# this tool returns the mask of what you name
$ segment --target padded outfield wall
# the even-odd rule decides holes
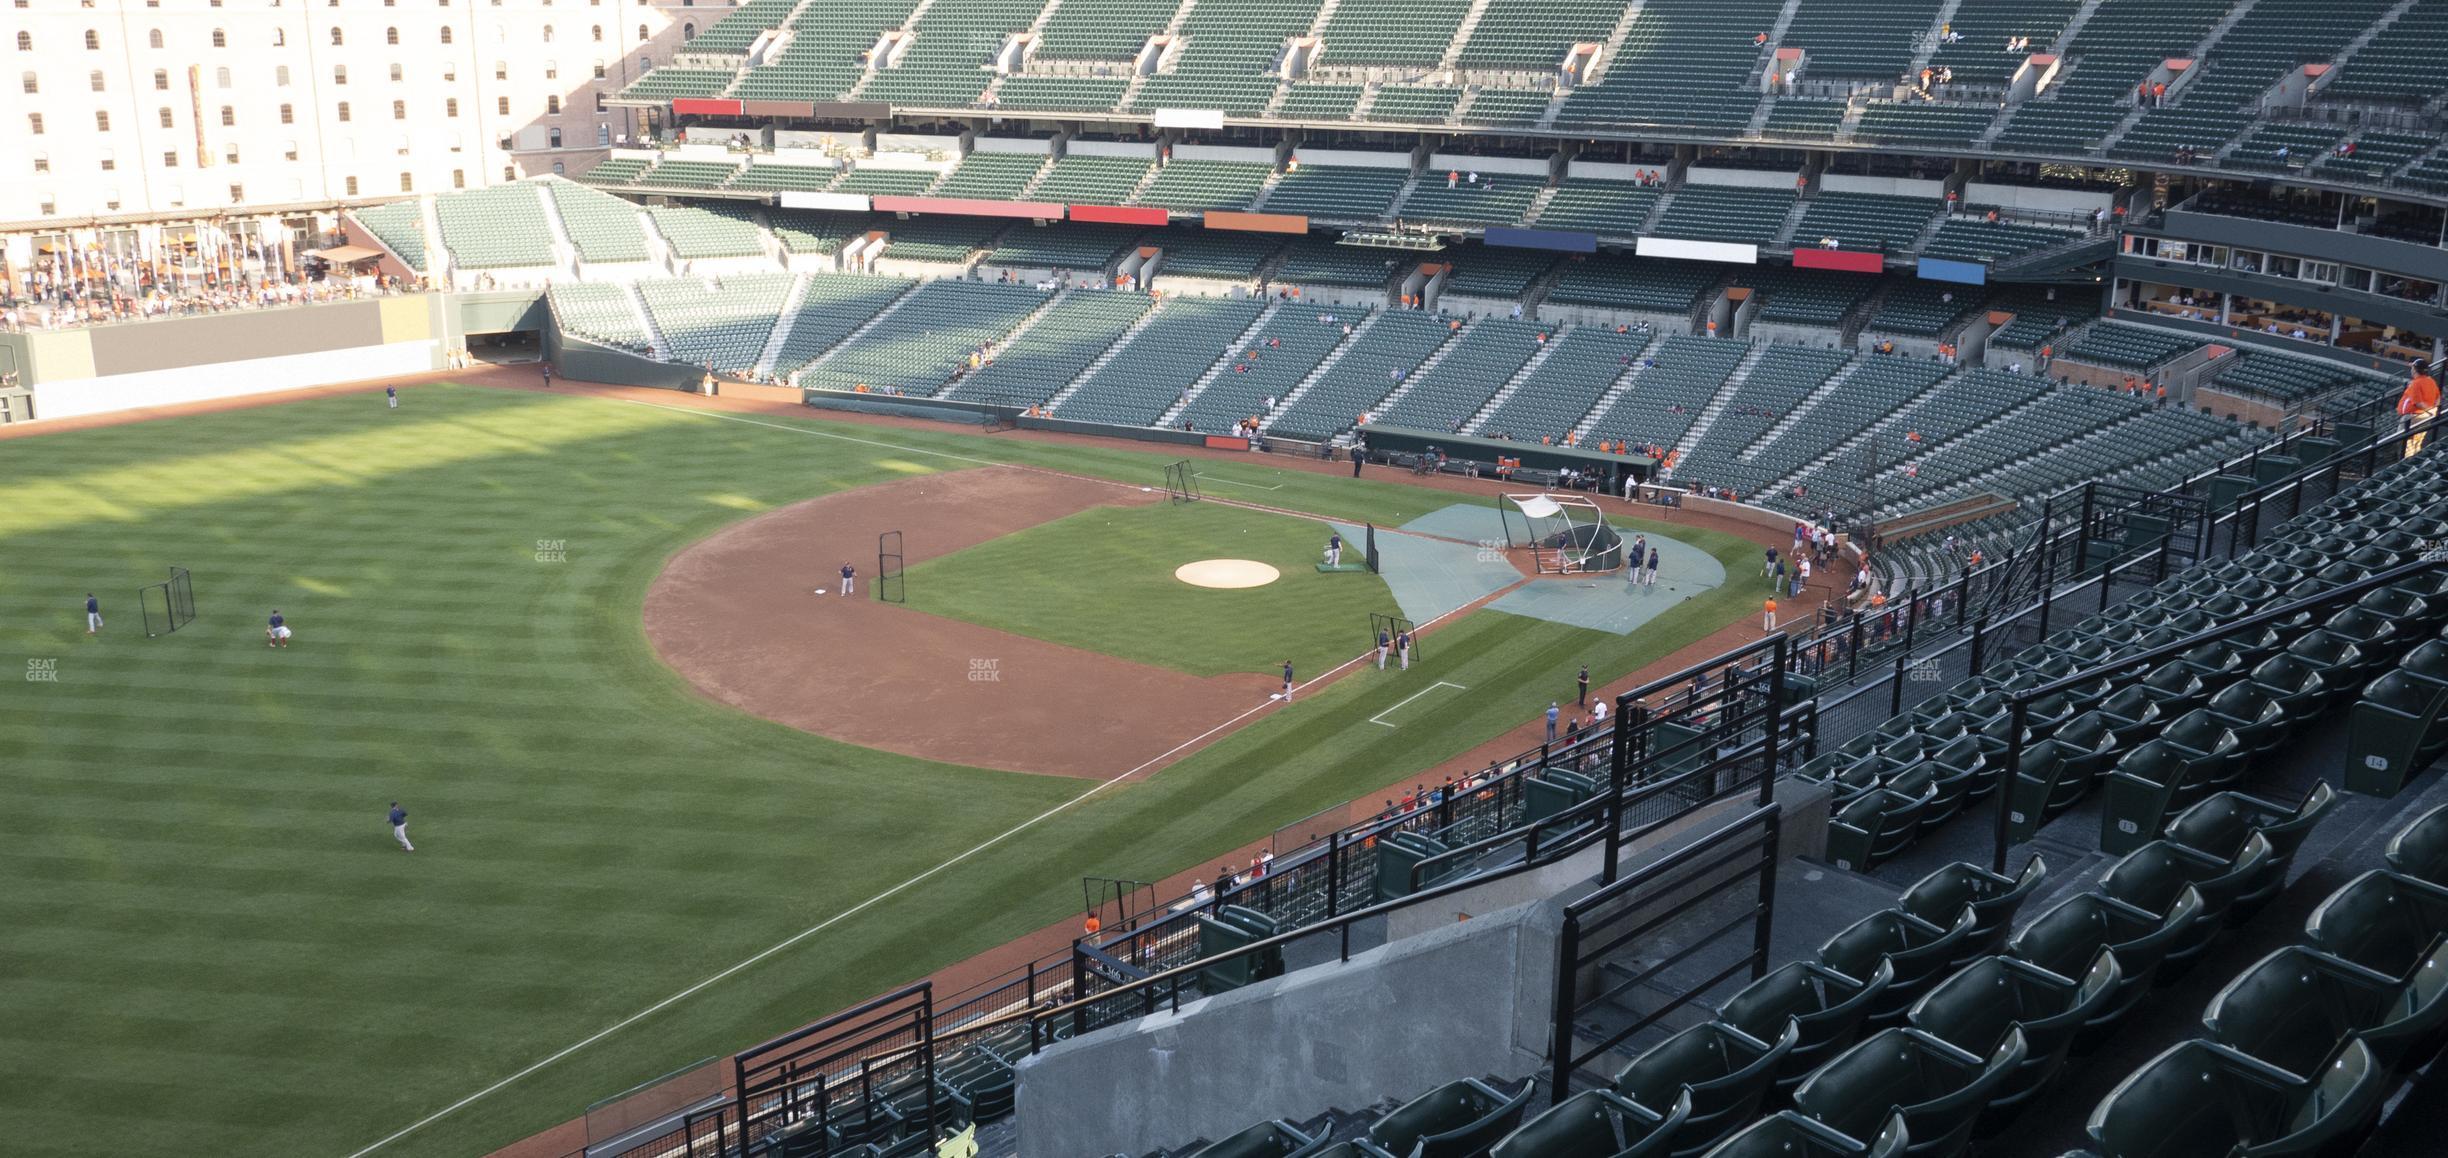
[[[442,295],[408,295],[399,297],[143,321],[23,335],[24,379],[31,387],[37,419],[61,418],[146,407],[205,401],[440,369],[449,326]]]

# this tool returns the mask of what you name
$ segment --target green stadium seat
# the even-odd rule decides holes
[[[2332,1066],[2309,1081],[2209,1041],[2193,1040],[2172,1047],[2122,1081],[2096,1108],[2086,1128],[2104,1158],[2178,1158],[2235,1153],[2277,1156],[2324,1155],[2369,1127],[2389,1089],[2387,1072],[2361,1043],[2350,1043]]]
[[[2233,860],[2209,856],[2165,840],[2154,840],[2131,852],[2102,875],[2098,891],[2107,898],[2165,919],[2174,914],[2182,900],[2199,899],[2194,919],[2187,929],[2169,942],[2157,970],[2161,980],[2172,979],[2190,968],[2222,929],[2229,906],[2261,880],[2272,850],[2266,839],[2255,834]]]
[[[1882,959],[1892,967],[1893,981],[1872,1003],[1865,1016],[1868,1027],[1881,1028],[1900,1022],[1903,1014],[1955,959],[1957,951],[1968,939],[1978,920],[1970,911],[1963,912],[1950,925],[1936,925],[1892,909],[1871,914],[1829,938],[1818,950],[1819,963],[1855,979],[1874,976]]]
[[[1972,1054],[1929,1034],[1903,1027],[1876,1033],[1822,1067],[1793,1094],[1796,1111],[1855,1138],[1875,1134],[1887,1116],[1900,1113],[1912,1140],[1906,1153],[1948,1158],[1962,1152],[1992,1095],[2019,1072],[2029,1050],[2019,1030],[2010,1028],[1996,1048],[1984,1054]]]
[[[1475,1079],[1462,1079],[1419,1096],[1382,1117],[1368,1129],[1369,1140],[1390,1152],[1418,1158],[1460,1158],[1483,1154],[1498,1140],[1517,1129],[1536,1086],[1531,1082],[1509,1097]]]
[[[1773,1083],[1780,1101],[1817,1066],[1857,1041],[1863,1018],[1893,980],[1893,964],[1882,959],[1867,978],[1855,979],[1812,961],[1794,961],[1777,968],[1729,998],[1720,1008],[1718,1020],[1758,1040],[1776,1040],[1789,1025],[1797,1031],[1795,1044],[1780,1064]]]
[[[2013,878],[1992,872],[1966,862],[1954,862],[1930,873],[1905,891],[1896,908],[1935,926],[1950,926],[1961,912],[1970,910],[1976,922],[1953,966],[1997,952],[2011,932],[2016,914],[2033,893],[2045,882],[2050,872],[2044,859],[2035,854],[2027,861],[2022,872]]]
[[[1642,1105],[1670,1104],[1687,1097],[1690,1110],[1668,1148],[1676,1156],[1697,1153],[1720,1141],[1757,1114],[1765,1096],[1773,1088],[1776,1069],[1798,1040],[1799,1028],[1789,1024],[1784,1034],[1771,1042],[1761,1041],[1718,1022],[1704,1022],[1672,1035],[1629,1063],[1614,1079],[1615,1092]]]
[[[2383,1066],[2405,1056],[2405,1050],[2436,1035],[2448,1006],[2437,1001],[2438,983],[2425,984],[2425,995],[2408,1004],[2406,1017],[2397,1016],[2401,987],[2394,980],[2309,948],[2293,945],[2274,951],[2230,981],[2210,1003],[2202,1019],[2210,1040],[2298,1076],[2321,1073],[2346,1043],[2359,1038]]]
[[[1989,1056],[2002,1045],[2009,1031],[2022,1033],[2027,1051],[2015,1071],[1989,1093],[1989,1105],[1975,1135],[1995,1134],[2059,1072],[2071,1052],[2076,1032],[2115,997],[2123,976],[2115,954],[2102,952],[2079,978],[2067,977],[2008,956],[1987,956],[1957,971],[1929,991],[1907,1014],[1908,1025],[1974,1056]]]
[[[2402,983],[2411,980],[2448,934],[2448,890],[2386,870],[2373,870],[2355,878],[2326,897],[2305,921],[2305,941],[2315,948]]]
[[[2392,836],[2385,850],[2385,858],[2390,868],[2396,872],[2435,885],[2448,884],[2448,805],[2442,805],[2418,817]]]
[[[1604,1087],[1575,1094],[1526,1122],[1491,1149],[1487,1158],[1663,1158],[1690,1111],[1689,1094],[1679,1094],[1663,1113],[1649,1109]]]
[[[2412,649],[2398,665],[2367,684],[2351,710],[2345,784],[2352,790],[2377,795],[2394,795],[2448,749],[2448,728],[2441,728],[2442,711],[2448,708],[2448,641],[2434,639]]]
[[[2114,993],[2078,1029],[2073,1051],[2084,1054],[2108,1038],[2125,1016],[2148,993],[2168,948],[2201,920],[2202,900],[2188,888],[2163,917],[2139,910],[2095,892],[2080,893],[2056,905],[2019,931],[2009,942],[2008,955],[2065,977],[2087,976],[2102,951],[2113,952],[2121,971]]]
[[[2177,844],[2232,863],[2256,834],[2271,845],[2271,853],[2264,863],[2261,879],[2240,893],[2228,911],[2229,925],[2238,924],[2254,915],[2282,890],[2295,853],[2310,832],[2336,803],[2336,792],[2326,783],[2317,783],[2301,804],[2291,809],[2273,802],[2231,791],[2218,793],[2198,802],[2168,822],[2164,835]]]
[[[2233,782],[2242,772],[2246,754],[2235,734],[2204,709],[2186,713],[2162,734],[2131,750],[2105,779],[2101,831],[2101,849],[2113,854],[2127,853],[2156,837],[2173,813]]]
[[[1938,794],[1934,784],[1925,784],[1916,795],[1889,788],[1878,788],[1860,795],[1836,814],[1830,821],[1827,857],[1835,866],[1865,872],[1907,848],[1919,833],[1919,820]]]

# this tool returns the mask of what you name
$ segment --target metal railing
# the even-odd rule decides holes
[[[1704,836],[1639,868],[1565,906],[1555,963],[1550,1088],[1559,1102],[1571,1088],[1572,1075],[1580,1068],[1747,970],[1754,981],[1767,974],[1781,821],[1780,805],[1763,803]],[[1575,1025],[1586,1011],[1651,982],[1747,926],[1752,932],[1751,945],[1736,961],[1682,986],[1678,993],[1583,1049]],[[1638,972],[1587,993],[1581,979],[1620,949],[1643,943],[1746,882],[1755,882],[1755,900],[1735,915],[1703,929]]]

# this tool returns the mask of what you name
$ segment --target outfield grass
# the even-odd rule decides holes
[[[12,1153],[351,1154],[552,1056],[556,1061],[380,1149],[379,1154],[476,1154],[576,1116],[588,1102],[703,1057],[724,1053],[1042,925],[1074,909],[1083,872],[1154,880],[1457,753],[1535,714],[1585,659],[1600,678],[1635,668],[1750,611],[1750,597],[1721,589],[1627,638],[1489,613],[1441,629],[1418,676],[1468,685],[1472,695],[1388,729],[1359,723],[1417,689],[1396,679],[1348,681],[1274,714],[1146,782],[1083,793],[1085,782],[954,768],[846,746],[747,718],[696,696],[652,657],[636,609],[664,557],[732,520],[809,496],[993,456],[1153,484],[1164,456],[792,419],[741,421],[603,400],[420,386],[393,413],[365,395],[0,443],[0,649],[11,666],[55,659],[56,682],[10,681],[0,746],[0,1111]],[[1396,523],[1451,498],[1394,484],[1276,471],[1262,460],[1214,468],[1284,507]],[[132,593],[174,564],[193,569],[200,619],[174,637],[144,640]],[[559,1052],[820,923],[823,929],[580,1049]],[[398,852],[381,817],[391,798],[407,804],[419,853]],[[1739,570],[1754,550],[1736,538],[1679,531]],[[265,649],[260,622],[278,606],[297,630],[291,650]],[[111,626],[89,641],[80,615],[86,590],[101,595]],[[1025,834],[939,868],[981,842],[1041,816]]]
[[[1204,676],[1233,672],[1274,672],[1289,657],[1303,679],[1340,664],[1359,651],[1370,613],[1392,605],[1384,579],[1366,571],[1325,573],[1315,570],[1329,529],[1316,521],[1214,503],[1093,509],[914,566],[906,573],[910,607],[1019,634]],[[1228,590],[1196,587],[1173,577],[1181,564],[1215,558],[1249,559],[1277,566],[1282,578],[1264,587]]]

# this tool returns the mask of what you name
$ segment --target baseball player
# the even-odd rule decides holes
[[[1401,670],[1408,670],[1411,661],[1412,647],[1412,633],[1406,629],[1398,635],[1398,645]]]
[[[388,820],[393,829],[395,838],[404,851],[413,853],[414,849],[406,831],[407,811],[395,800],[391,804],[388,814]]]
[[[1287,659],[1282,664],[1282,688],[1281,699],[1287,703],[1291,700],[1294,687],[1294,667],[1291,660]]]
[[[1376,640],[1376,658],[1378,670],[1383,671],[1386,666],[1391,643],[1390,637],[1387,631],[1381,627],[1377,633]]]
[[[1339,532],[1334,532],[1330,534],[1325,554],[1326,565],[1330,568],[1339,568],[1342,542]]]
[[[1654,587],[1660,564],[1660,555],[1656,546],[1652,545],[1649,551],[1643,584]]]
[[[1641,584],[1647,546],[1645,535],[1638,535],[1630,548],[1627,557],[1628,563],[1626,572],[1627,588]]]
[[[845,561],[840,567],[841,587],[840,594],[844,596],[851,596],[853,592],[856,570],[853,564]]]
[[[92,593],[88,593],[85,603],[85,609],[88,622],[88,635],[96,635],[103,625],[103,619],[99,610],[98,600]],[[1381,668],[1382,666],[1382,651],[1381,653]]]
[[[395,385],[387,385],[385,391],[388,409],[396,410],[399,404],[398,399],[398,393]]]
[[[274,609],[268,619],[267,632],[268,647],[286,648],[291,637],[291,630],[285,623],[284,617],[278,609]]]

